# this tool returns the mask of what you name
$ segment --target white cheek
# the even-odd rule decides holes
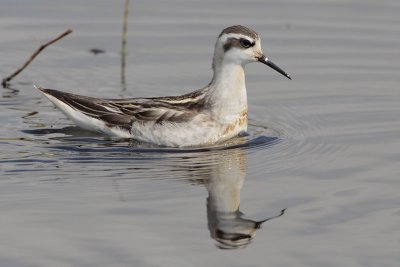
[[[228,51],[227,51],[225,55],[224,60],[227,63],[232,62],[236,64],[245,64],[254,61],[254,57],[251,49],[249,49],[245,50],[236,48],[233,48]]]

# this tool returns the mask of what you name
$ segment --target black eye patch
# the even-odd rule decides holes
[[[241,38],[239,41],[241,45],[243,48],[247,48],[251,47],[255,45],[255,43],[248,40],[244,38]]]
[[[224,52],[226,52],[232,48],[233,47],[240,48],[244,48],[246,49],[255,45],[255,42],[252,42],[244,38],[236,39],[238,38],[229,38],[225,43],[223,46]]]

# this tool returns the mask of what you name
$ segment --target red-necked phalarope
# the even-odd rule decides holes
[[[214,74],[212,80],[206,87],[185,95],[149,98],[111,99],[95,98],[67,93],[51,89],[37,88],[70,119],[79,126],[85,129],[104,133],[111,136],[135,139],[164,146],[179,147],[208,145],[229,139],[247,130],[247,119],[248,113],[244,66],[248,63],[257,61],[267,65],[290,79],[290,76],[272,62],[263,54],[259,35],[254,31],[244,26],[236,25],[224,29],[218,37],[216,42],[212,66]]]

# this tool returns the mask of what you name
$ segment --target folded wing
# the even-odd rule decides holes
[[[171,104],[164,100],[166,99],[148,98],[114,99],[105,99],[89,97],[67,93],[51,89],[38,88],[57,106],[69,117],[68,111],[59,106],[60,105],[51,99],[54,98],[69,107],[73,110],[92,118],[102,121],[109,127],[118,127],[125,130],[130,131],[133,123],[153,123],[157,124],[170,123],[179,123],[188,121],[198,114],[184,105]]]

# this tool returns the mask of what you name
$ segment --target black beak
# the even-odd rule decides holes
[[[258,58],[258,61],[265,64],[278,72],[285,76],[289,79],[291,80],[291,77],[284,71],[280,68],[267,58],[265,56],[261,56],[263,57]]]

